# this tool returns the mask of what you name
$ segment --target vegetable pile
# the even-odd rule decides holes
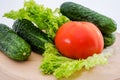
[[[111,46],[115,41],[115,37],[113,33],[116,29],[116,25],[113,20],[105,16],[101,15],[82,6],[78,4],[72,3],[74,2],[67,3],[63,3],[61,7],[54,10],[47,8],[42,5],[37,4],[34,0],[24,1],[24,7],[16,11],[11,10],[9,13],[5,13],[4,16],[5,17],[15,20],[15,21],[12,27],[13,31],[15,31],[18,35],[18,36],[23,38],[26,42],[30,44],[32,50],[39,53],[43,56],[42,64],[40,65],[39,70],[43,72],[45,74],[52,74],[57,78],[66,78],[70,76],[77,71],[82,71],[82,69],[84,69],[89,70],[97,65],[102,65],[107,63],[108,58],[111,54],[103,54],[102,51],[105,47]],[[83,9],[81,10],[86,13],[89,11],[90,15],[84,14],[85,13],[82,14],[79,9]],[[76,9],[71,9],[71,7],[73,8],[73,5]],[[19,54],[18,56],[14,56],[20,58]],[[110,29],[108,26],[105,25],[110,25]],[[13,55],[11,52],[9,55]],[[96,16],[100,18],[95,18]],[[76,10],[77,11],[72,11],[72,10]],[[101,20],[105,20],[105,22],[103,21]],[[1,33],[0,36],[1,38]],[[2,44],[1,42],[0,45]]]

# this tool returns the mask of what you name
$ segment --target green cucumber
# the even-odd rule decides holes
[[[31,49],[29,44],[19,36],[11,29],[6,25],[4,24],[0,24],[0,51],[1,51],[10,58],[14,60],[21,61],[27,60],[31,53]]]
[[[48,38],[47,34],[46,34],[36,27],[31,21],[24,19],[20,20],[16,20],[13,25],[12,27],[15,32],[24,39],[30,44],[33,51],[41,54],[43,53],[45,49],[44,44],[48,42],[52,42],[53,41],[49,38]]]
[[[104,47],[107,47],[113,45],[114,41],[115,43],[116,38],[114,34],[113,33],[111,34],[103,34],[104,42]]]
[[[90,9],[79,4],[78,4],[71,2],[64,2],[60,7],[60,9],[61,13],[69,18],[74,21],[86,21],[94,23],[101,31],[102,33],[109,34],[115,31],[116,31],[117,28],[116,25],[115,21],[108,17],[101,14]]]

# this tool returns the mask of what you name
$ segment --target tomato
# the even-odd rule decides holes
[[[55,45],[56,47],[62,55],[70,58],[79,59],[84,59],[88,57],[88,56],[92,56],[95,52],[97,54],[101,53],[104,47],[104,42],[103,37],[100,30],[92,23],[88,22],[83,22],[72,21],[68,22],[62,25],[58,30],[55,37]]]

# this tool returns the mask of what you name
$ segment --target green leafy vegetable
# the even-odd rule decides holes
[[[54,11],[52,11],[52,9],[44,7],[43,5],[40,5],[34,2],[36,1],[33,0],[28,0],[30,1],[25,1],[24,3],[24,7],[20,9],[17,11],[13,11],[13,10],[8,13],[5,13],[4,16],[8,18],[15,19],[13,20],[20,19],[26,19],[30,21],[35,23],[39,29],[43,30],[47,33],[49,37],[53,39],[55,36],[56,32],[61,25],[66,22],[70,20],[69,19],[61,14],[59,11],[59,9],[57,9]]]
[[[43,55],[44,58],[40,67],[40,71],[41,69],[43,73],[48,74],[52,74],[56,76],[54,77],[61,78],[65,77],[66,78],[72,75],[74,72],[82,70],[83,68],[87,70],[89,70],[93,67],[97,65],[101,65],[106,64],[108,59],[107,59],[110,54],[94,54],[93,56],[89,57],[86,59],[79,60],[75,60],[62,56],[57,50],[54,45],[50,43],[46,43],[45,46],[46,49]]]

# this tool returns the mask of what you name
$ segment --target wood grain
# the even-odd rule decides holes
[[[20,62],[14,61],[5,56],[1,51],[0,53],[0,80],[57,80],[54,76],[50,75],[43,75],[38,69],[40,65],[42,60],[42,56],[36,53],[32,52],[30,57],[29,57],[28,61],[22,62]],[[120,34],[118,33],[116,33],[116,37],[117,37],[115,44],[114,44],[110,47],[107,48],[103,51],[106,51],[112,54],[113,54],[109,59],[109,60],[108,64],[104,65],[97,66],[88,71],[77,72],[67,79],[60,79],[63,80],[120,80]]]

